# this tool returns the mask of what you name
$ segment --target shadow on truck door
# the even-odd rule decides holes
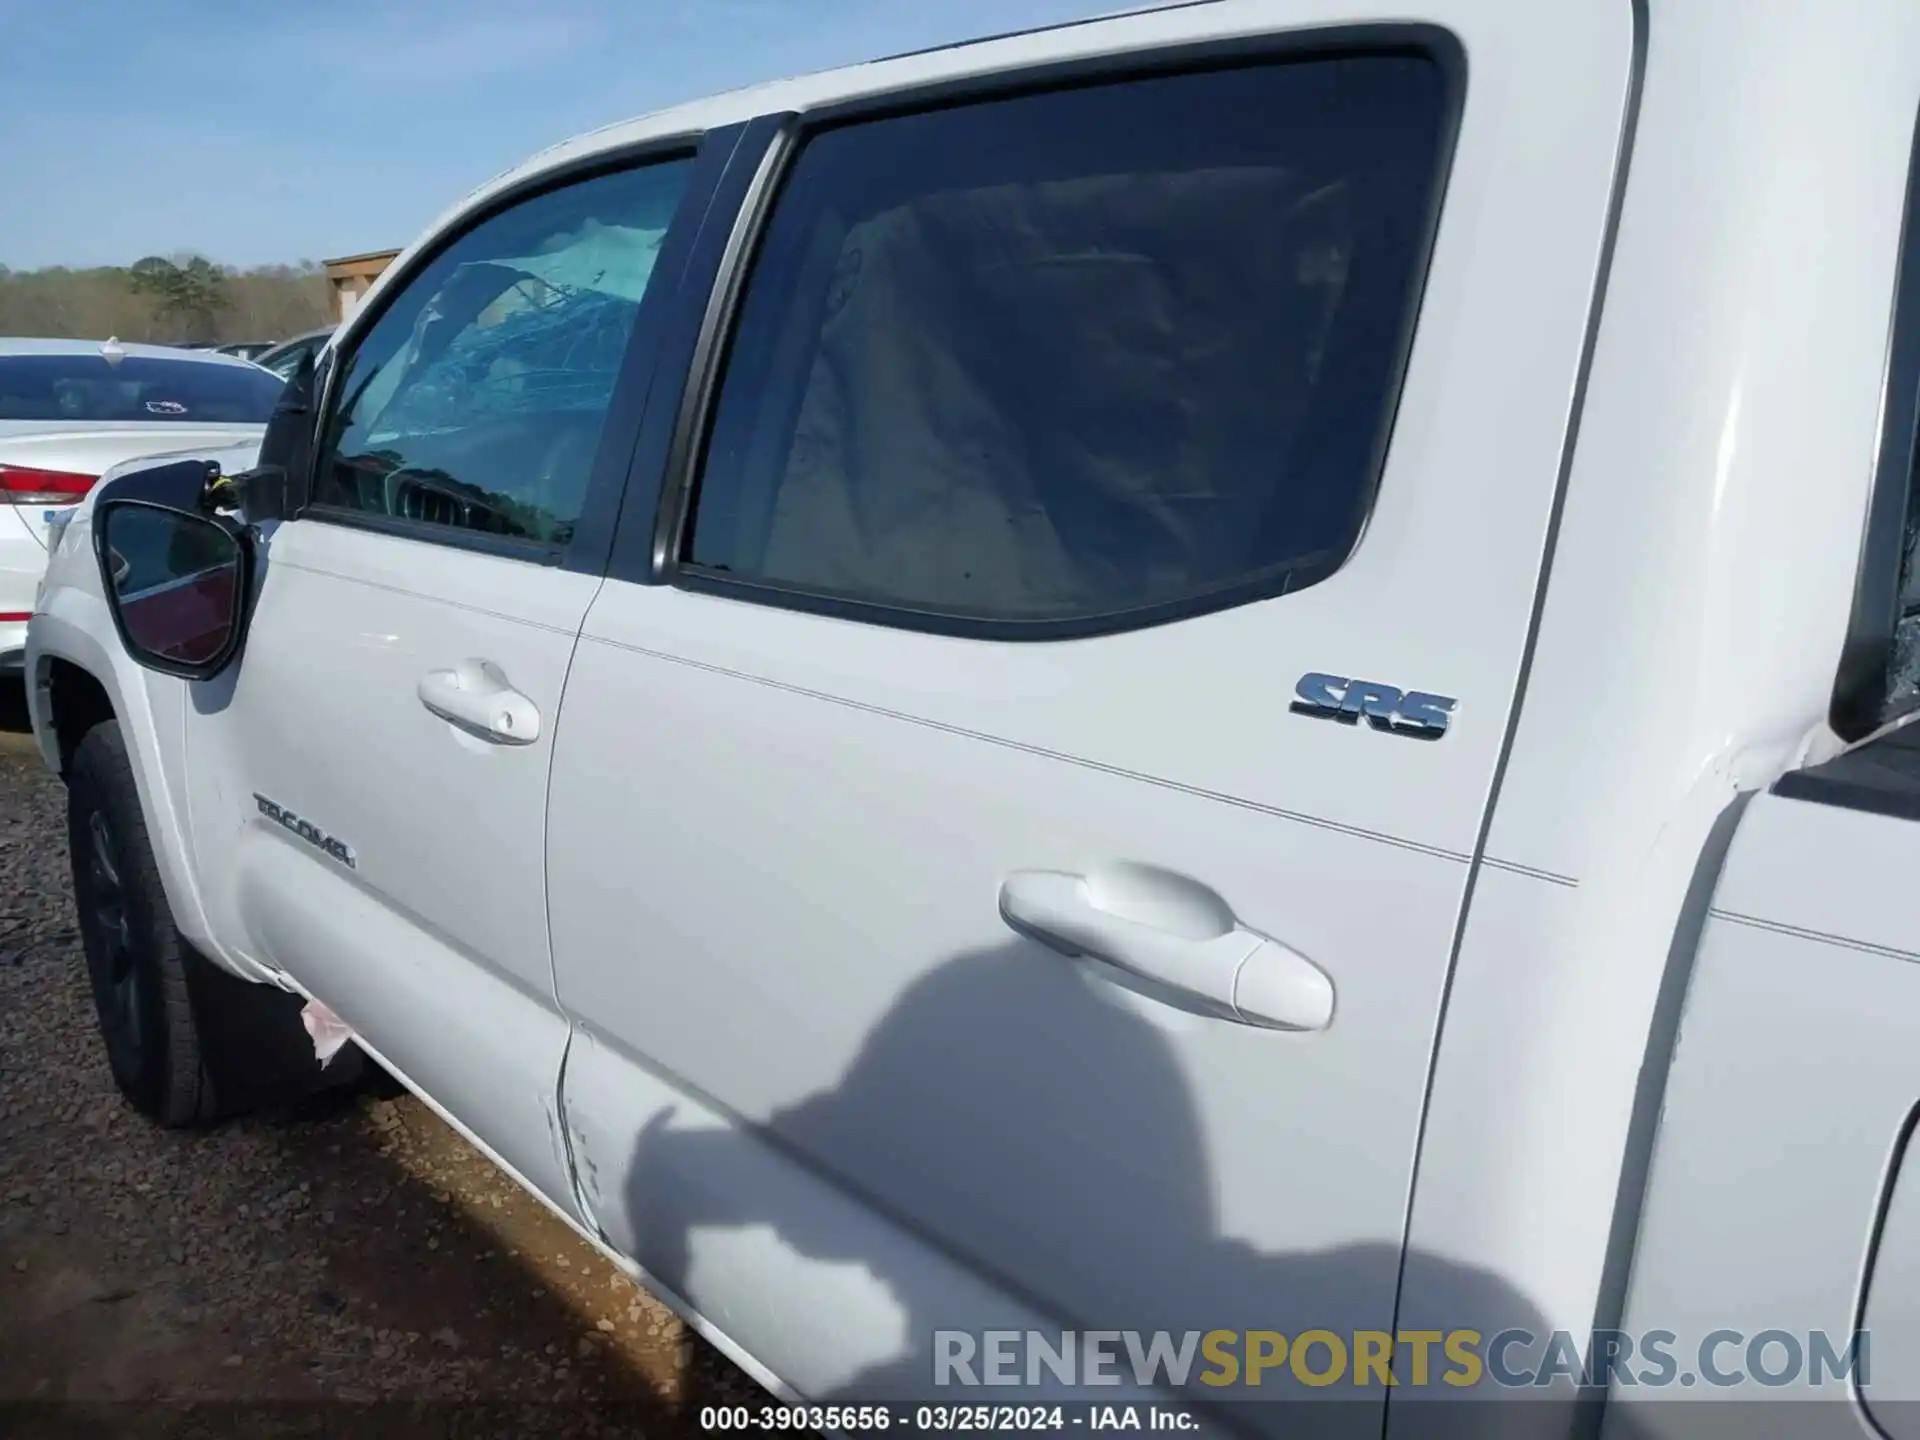
[[[1153,1023],[1087,984],[1084,1000],[1101,1041],[1099,1065],[1079,1072],[1080,1096],[1060,1096],[1060,1057],[1042,1054],[1034,1018],[1008,1006],[1015,968],[1034,964],[1034,952],[1013,947],[955,958],[908,990],[872,1031],[840,1084],[772,1116],[760,1132],[789,1154],[857,1157],[863,1176],[897,1174],[923,1167],[935,1152],[980,1156],[949,1203],[991,1213],[994,1223],[1024,1227],[1071,1258],[1081,1293],[1110,1296],[1107,1312],[1061,1319],[1061,1328],[1189,1332],[1283,1329],[1270,1315],[1225,1312],[1214,1295],[1285,1295],[1288,1315],[1310,1314],[1352,1283],[1395,1273],[1402,1257],[1392,1246],[1360,1245],[1299,1254],[1264,1254],[1223,1232],[1207,1150],[1176,1055]],[[1037,1396],[1018,1387],[934,1386],[934,1331],[984,1329],[977,1318],[956,1313],[953,1292],[923,1293],[926,1271],[902,1275],[887,1219],[934,1243],[938,1218],[890,1211],[886,1194],[866,1194],[863,1225],[767,1184],[762,1140],[740,1129],[675,1129],[666,1113],[642,1131],[626,1182],[644,1267],[666,1286],[688,1295],[699,1230],[765,1226],[805,1260],[864,1268],[892,1295],[904,1317],[902,1346],[814,1403],[1017,1403]],[[1215,1367],[1196,1353],[1186,1393],[1242,1433],[1379,1436],[1383,1417],[1379,1380],[1356,1387],[1351,1359],[1333,1384],[1303,1388],[1282,1363],[1264,1373],[1260,1387],[1195,1383]],[[1440,1382],[1452,1365],[1434,1343],[1427,1386],[1403,1388],[1393,1405],[1393,1435],[1570,1436],[1596,1433],[1597,1410],[1573,1412],[1574,1386],[1562,1380],[1531,1388],[1520,1403]],[[1422,1309],[1488,1337],[1512,1327],[1540,1335],[1544,1324],[1529,1302],[1492,1275],[1417,1254],[1406,1277],[1426,1297]],[[1040,1314],[1058,1314],[1017,1275],[989,1276]],[[1508,1368],[1527,1368],[1541,1347],[1513,1347]],[[1411,1379],[1411,1348],[1394,1354],[1396,1374]],[[1309,1373],[1329,1368],[1328,1348],[1310,1351]],[[968,1269],[990,1269],[992,1255],[956,1256]],[[1133,1368],[1123,1343],[1110,1342],[1123,1377]],[[1117,1397],[1096,1384],[1077,1393],[1096,1402]],[[808,1320],[829,1330],[846,1319],[822,1313]],[[1302,1157],[1300,1184],[1314,1184],[1311,1157]],[[1313,1043],[1312,1037],[1274,1035],[1275,1045]],[[903,1113],[921,1122],[902,1146]],[[1076,1129],[1099,1133],[1067,1135],[1057,1127],[1070,1114]],[[1231,1348],[1244,1367],[1245,1342]]]

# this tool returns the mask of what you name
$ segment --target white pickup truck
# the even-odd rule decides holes
[[[922,53],[712,99],[578,137],[489,182],[406,251],[288,393],[263,446],[113,471],[62,533],[27,640],[34,731],[69,788],[76,897],[115,1076],[162,1124],[205,1122],[243,1103],[263,1074],[324,1081],[299,1011],[312,1000],[486,1153],[785,1398],[827,1428],[1076,1428],[1080,1400],[1175,1401],[1236,1430],[1376,1437],[1437,1433],[1920,1435],[1920,1160],[1906,1162],[1920,1094],[1920,748],[1913,491],[1920,378],[1920,6],[1906,0],[1215,0]]]

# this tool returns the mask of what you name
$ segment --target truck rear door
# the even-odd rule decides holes
[[[1265,1370],[1242,1395],[1311,1394],[1301,1377],[1340,1367],[1343,1433],[1378,1434],[1385,1391],[1353,1389],[1352,1336],[1391,1330],[1427,1074],[1453,943],[1513,700],[1594,303],[1636,47],[1627,0],[1520,6],[1483,0],[1182,6],[871,69],[871,95],[805,107],[765,163],[778,198],[738,220],[739,305],[712,310],[685,389],[649,398],[690,426],[665,463],[659,508],[630,491],[613,573],[587,617],[555,741],[549,847],[557,993],[579,1026],[567,1067],[566,1114],[586,1205],[609,1241],[807,1395],[928,1397],[938,1329],[988,1326],[1326,1331],[1344,1339]]]

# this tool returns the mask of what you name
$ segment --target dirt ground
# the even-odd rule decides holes
[[[68,891],[61,787],[42,769],[23,734],[16,691],[0,714],[0,1307],[0,1434],[176,1436],[222,1434],[694,1435],[702,1404],[764,1401],[765,1394],[492,1167],[421,1104],[387,1082],[329,1102],[319,1113],[240,1120],[203,1135],[162,1132],[136,1117],[114,1089],[96,1033]]]

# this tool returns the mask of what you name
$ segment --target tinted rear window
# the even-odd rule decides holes
[[[267,372],[240,366],[150,357],[126,357],[113,364],[99,355],[0,356],[0,420],[106,422],[266,423],[280,395],[285,381]]]
[[[686,560],[706,573],[933,617],[998,624],[1078,622],[1290,592],[1330,576],[1351,550],[1372,500],[1427,252],[1448,131],[1448,80],[1439,63],[1411,53],[1306,60],[1090,86],[849,125],[814,137],[797,158],[758,253],[721,384]]]

